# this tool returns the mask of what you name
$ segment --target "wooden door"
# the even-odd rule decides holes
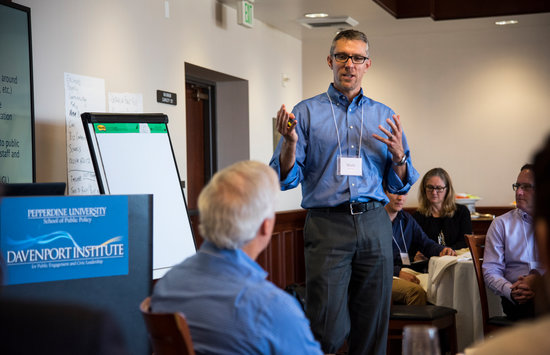
[[[213,91],[211,87],[198,85],[187,81],[186,86],[186,111],[187,165],[187,201],[189,214],[197,248],[201,245],[203,240],[198,230],[199,219],[197,201],[201,190],[210,179],[214,172],[215,155],[214,144],[214,122],[212,112],[211,92]]]

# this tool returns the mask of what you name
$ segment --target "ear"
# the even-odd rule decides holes
[[[332,58],[329,54],[327,57],[327,63],[330,69],[332,70],[333,68],[333,63]]]
[[[275,223],[275,216],[272,218],[265,218],[260,227],[259,232],[258,234],[264,236],[271,238],[273,231]]]
[[[366,69],[369,69],[371,65],[371,60],[370,58],[365,61]]]

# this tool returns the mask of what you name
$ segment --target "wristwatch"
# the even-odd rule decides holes
[[[405,164],[407,159],[407,155],[405,154],[404,154],[402,159],[399,162],[395,163],[396,162],[392,163],[397,166],[401,166]]]

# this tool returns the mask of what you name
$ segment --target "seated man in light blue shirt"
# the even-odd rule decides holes
[[[502,298],[503,311],[509,319],[516,320],[534,317],[534,306],[533,299],[535,295],[534,288],[535,281],[544,271],[539,259],[534,237],[533,222],[535,191],[533,167],[530,163],[523,166],[513,187],[516,197],[516,209],[496,218],[492,223],[487,233],[484,255],[484,261],[482,265],[485,283],[491,290]]]
[[[172,268],[155,286],[152,297],[151,308],[153,312],[183,312],[187,318],[196,354],[322,354],[319,343],[314,339],[307,320],[296,299],[266,280],[267,273],[254,261],[270,242],[275,221],[275,199],[279,186],[278,178],[271,168],[259,162],[245,161],[233,165],[217,173],[200,194],[198,204],[200,215],[200,231],[205,240],[198,253]]]

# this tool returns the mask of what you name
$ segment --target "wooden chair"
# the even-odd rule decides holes
[[[489,317],[489,310],[487,297],[486,286],[484,281],[482,267],[486,235],[465,234],[466,241],[471,253],[478,286],[482,311],[483,327],[484,336],[495,330],[503,327],[512,325],[514,323],[503,316]]]
[[[143,317],[148,331],[150,341],[155,355],[195,355],[195,353],[187,321],[182,313],[152,313],[150,310],[150,297],[146,297],[141,303],[140,308]]]
[[[401,346],[404,327],[408,325],[425,325],[437,327],[441,340],[441,335],[445,334],[443,339],[448,342],[450,353],[455,354],[458,352],[455,315],[458,312],[453,308],[431,305],[420,306],[406,305],[392,305],[390,311],[390,317],[388,333],[387,350],[387,354],[401,354]],[[442,340],[440,345],[445,346]]]

